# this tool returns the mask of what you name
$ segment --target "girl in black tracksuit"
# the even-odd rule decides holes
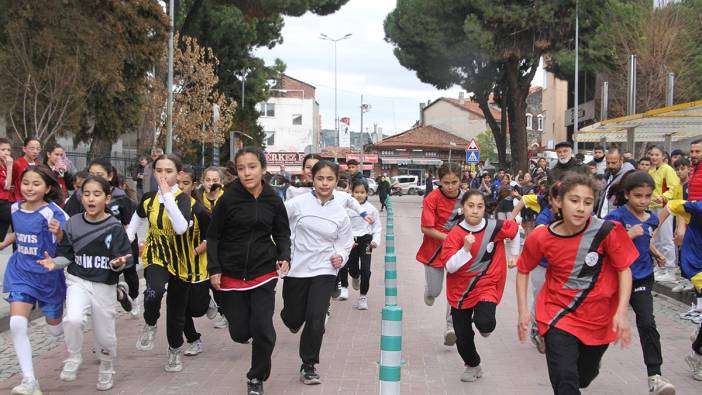
[[[229,323],[230,336],[236,343],[247,343],[252,337],[252,366],[247,374],[249,395],[262,393],[264,381],[269,377],[271,368],[271,357],[275,343],[276,335],[272,321],[278,272],[287,273],[290,257],[290,231],[285,205],[273,188],[263,182],[266,163],[262,150],[252,147],[246,147],[237,152],[235,159],[239,178],[228,187],[214,209],[207,236],[207,268],[212,286],[221,293],[222,308]]]

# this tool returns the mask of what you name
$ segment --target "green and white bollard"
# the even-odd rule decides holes
[[[401,351],[402,337],[402,317],[403,313],[401,307],[397,306],[385,306],[382,311],[381,344],[380,366],[379,368],[380,390],[380,395],[400,395],[400,390],[401,367],[402,361]]]
[[[397,282],[396,257],[394,253],[385,256],[385,306],[395,306],[398,304],[397,287]]]

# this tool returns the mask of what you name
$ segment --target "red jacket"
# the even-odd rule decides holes
[[[702,162],[692,167],[691,171],[688,177],[688,200],[693,201],[702,201]]]
[[[15,188],[13,192],[14,192],[14,197],[13,201],[22,201],[21,188],[21,175],[30,165],[26,159],[24,155],[14,161],[13,168],[13,177],[12,181]],[[35,161],[35,165],[40,165],[39,160]]]

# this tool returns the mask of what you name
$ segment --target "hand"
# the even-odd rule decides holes
[[[373,241],[370,243],[371,247],[372,248],[377,248],[377,243]]]
[[[58,237],[61,232],[61,229],[59,221],[55,219],[52,219],[48,224],[48,230],[52,233],[57,237]]]
[[[5,165],[8,170],[11,168],[14,162],[14,161],[11,155],[7,155],[4,159]]]
[[[288,274],[289,270],[289,262],[285,260],[281,261],[277,261],[276,263],[277,269],[280,275],[285,276]]]
[[[658,196],[655,200],[655,201],[657,204],[662,206],[665,202],[665,201],[664,197],[660,196]]]
[[[475,242],[475,236],[471,233],[473,232],[469,232],[464,238],[464,250],[469,253],[472,247],[472,246]]]
[[[645,234],[642,224],[637,224],[633,226],[627,231],[627,232],[631,240],[641,236]]]
[[[210,276],[210,280],[212,287],[216,290],[220,290],[221,288],[221,274],[214,274]]]
[[[515,268],[517,265],[517,256],[513,256],[508,254],[506,258],[507,263],[507,267],[510,269]]]
[[[367,223],[372,225],[375,221],[373,217],[369,215],[367,215],[364,219]]]
[[[54,270],[56,266],[55,263],[50,255],[45,250],[44,255],[44,259],[37,260],[37,263],[44,267],[46,270],[50,271]]]
[[[145,248],[145,242],[139,242],[138,251],[139,249],[139,255],[142,256]]]
[[[125,255],[117,258],[111,261],[110,263],[113,268],[118,268],[122,266],[127,263],[128,259],[132,256],[131,254],[127,254]]]
[[[614,314],[613,323],[613,329],[616,334],[617,332],[617,339],[614,343],[619,342],[622,348],[628,347],[631,342],[631,329],[626,312],[618,312]]]
[[[335,255],[330,258],[330,260],[332,265],[335,269],[339,269],[342,266],[343,262],[343,258],[339,255]]]
[[[518,326],[518,337],[520,342],[523,343],[527,340],[530,326],[531,322],[531,317],[528,311],[524,311],[519,313]]]
[[[163,194],[169,193],[171,188],[168,184],[165,176],[160,176],[162,177],[157,177],[157,181],[160,193]]]

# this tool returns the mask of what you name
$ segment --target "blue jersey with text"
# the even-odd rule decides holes
[[[609,213],[604,219],[620,222],[624,226],[627,231],[636,225],[643,225],[644,234],[632,240],[639,253],[639,257],[634,262],[631,266],[632,276],[634,280],[638,280],[646,278],[653,274],[653,261],[650,252],[650,244],[653,233],[659,224],[659,218],[649,212],[649,218],[643,222],[637,218],[626,206],[622,206]]]
[[[55,218],[63,229],[67,219],[66,215],[60,207],[53,202],[34,211],[28,211],[20,208],[20,201],[12,204],[12,225],[16,238],[15,244],[17,249],[10,258],[4,275],[3,292],[19,292],[29,295],[38,300],[47,303],[63,303],[66,295],[66,284],[63,270],[48,271],[36,261],[44,258],[44,251],[54,258],[57,250],[57,241],[54,235],[48,230],[48,223]]]

